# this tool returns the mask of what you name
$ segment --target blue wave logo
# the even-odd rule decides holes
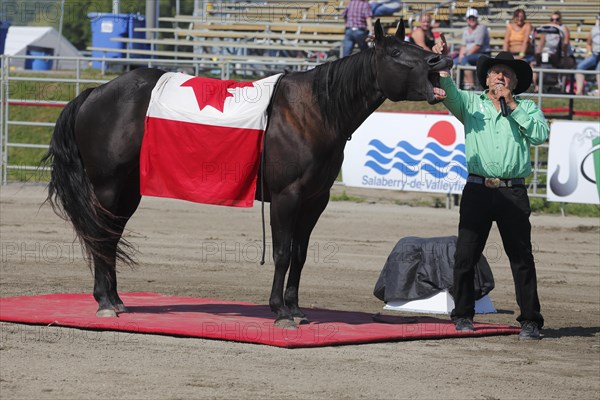
[[[401,141],[394,147],[389,147],[376,138],[370,141],[366,155],[369,159],[364,165],[380,175],[386,175],[395,170],[397,170],[408,177],[412,177],[424,171],[437,179],[441,179],[445,178],[450,174],[458,175],[466,180],[467,174],[465,148],[464,144],[459,144],[449,150],[434,142],[427,143],[424,148],[420,149],[415,147],[407,141]]]

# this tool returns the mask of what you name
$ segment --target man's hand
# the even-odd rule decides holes
[[[444,33],[441,33],[439,42],[435,43],[432,49],[433,52],[438,54],[447,55],[449,52],[448,46],[445,37]],[[440,88],[434,87],[434,95],[437,101],[443,101],[446,97],[446,92]],[[439,71],[440,77],[445,77],[449,76],[449,70]]]
[[[440,33],[440,41],[434,44],[431,51],[437,54],[447,55],[449,53],[449,49],[446,41],[444,33]],[[439,72],[440,76],[445,77],[449,76],[449,72],[446,70],[445,71],[441,71]],[[437,96],[439,95],[436,94],[436,98],[440,99],[441,100],[442,99],[442,95]],[[443,96],[445,99],[445,94]]]
[[[498,101],[501,97],[505,99],[507,105],[510,109],[514,109],[517,105],[517,104],[513,97],[511,90],[507,87],[501,84],[494,87],[490,88],[490,92]]]
[[[499,84],[492,88],[491,92],[499,99],[500,97],[504,97],[507,102],[508,102],[510,98],[512,101],[512,94],[509,88],[501,84]]]
[[[439,54],[446,55],[449,53],[449,49],[446,41],[444,33],[440,33],[440,41],[435,44],[434,45],[432,49],[433,52]]]

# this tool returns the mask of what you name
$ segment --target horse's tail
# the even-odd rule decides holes
[[[47,200],[51,205],[55,213],[65,220],[70,220],[79,239],[90,264],[95,256],[110,263],[111,259],[114,255],[114,242],[118,243],[116,258],[130,265],[136,262],[127,254],[127,250],[131,250],[131,246],[128,242],[123,240],[119,241],[122,232],[118,228],[118,218],[101,206],[97,199],[92,185],[86,173],[75,139],[75,125],[76,117],[81,106],[95,88],[88,88],[64,107],[56,122],[48,153],[43,158],[41,163],[46,165],[51,164],[52,169]]]

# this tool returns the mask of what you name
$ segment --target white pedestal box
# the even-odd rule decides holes
[[[428,298],[409,301],[396,300],[398,301],[390,301],[384,306],[384,310],[388,310],[423,313],[442,314],[450,314],[454,307],[454,302],[452,297],[446,289]],[[497,312],[490,299],[487,295],[476,301],[475,306],[475,312],[478,314],[496,313]]]

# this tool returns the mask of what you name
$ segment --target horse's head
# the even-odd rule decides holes
[[[412,101],[426,101],[430,104],[434,104],[440,101],[435,98],[433,88],[439,86],[439,71],[451,68],[454,62],[449,57],[427,51],[418,46],[404,40],[405,34],[404,21],[400,20],[396,34],[392,36],[386,36],[378,19],[374,24],[375,32],[375,46],[376,80],[379,88],[387,98],[393,101],[407,100]]]

